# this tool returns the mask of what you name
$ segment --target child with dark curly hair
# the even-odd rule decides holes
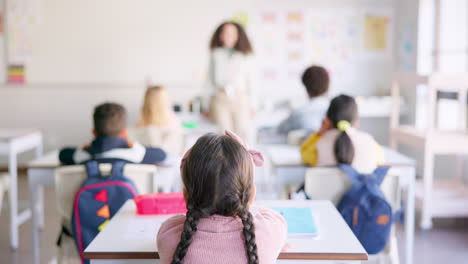
[[[330,101],[324,95],[328,92],[330,81],[329,73],[326,69],[320,66],[314,65],[305,70],[302,76],[302,82],[306,89],[310,101],[305,105],[292,111],[289,117],[280,124],[278,131],[282,133],[287,133],[294,130],[304,130],[309,133],[318,131],[321,127],[321,123],[324,117]]]

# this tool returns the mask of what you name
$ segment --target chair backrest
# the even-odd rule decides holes
[[[86,169],[84,165],[73,165],[71,166],[66,166],[60,167],[55,170],[55,181],[57,202],[57,206],[59,214],[68,226],[71,222],[71,218],[73,207],[73,201],[76,193],[79,189],[83,182],[87,177]],[[131,179],[134,183],[139,193],[141,194],[153,192],[157,190],[156,177],[156,166],[147,164],[126,164],[124,168],[124,175]],[[100,164],[100,170],[103,175],[109,175],[111,168],[111,164]]]
[[[305,191],[308,196],[315,200],[330,200],[336,206],[347,190],[351,187],[351,183],[347,176],[339,169],[335,167],[317,167],[315,168],[310,168],[306,171],[305,182]],[[393,212],[399,209],[401,200],[400,191],[400,185],[397,170],[390,169],[381,186],[381,188],[385,195],[388,201],[392,206]]]

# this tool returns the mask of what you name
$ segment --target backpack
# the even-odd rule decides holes
[[[392,216],[392,208],[390,204],[386,199],[384,194],[380,188],[380,186],[388,171],[388,167],[382,167],[378,168],[371,174],[367,175],[361,174],[348,165],[339,165],[339,168],[342,169],[352,182],[352,186],[344,195],[338,204],[337,209],[358,239],[369,254],[375,254],[384,249],[388,242],[391,230],[391,226],[393,221]]]
[[[84,164],[86,167],[88,178],[84,182],[75,196],[74,201],[72,219],[72,234],[78,249],[82,264],[90,261],[83,258],[83,253],[86,248],[100,231],[105,227],[112,217],[128,199],[133,199],[137,194],[136,189],[132,181],[123,175],[123,169],[126,162],[120,161],[112,163],[111,175],[105,177],[101,176],[98,161],[89,161]]]

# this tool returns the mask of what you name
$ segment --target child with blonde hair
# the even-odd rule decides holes
[[[143,104],[141,111],[141,118],[136,127],[129,131],[129,137],[133,138],[145,145],[159,147],[171,154],[182,154],[184,140],[183,129],[179,120],[172,109],[171,101],[167,92],[162,86],[150,86],[146,91]]]

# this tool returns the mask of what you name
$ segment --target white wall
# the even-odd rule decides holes
[[[350,8],[391,8],[396,0],[377,1],[373,0],[240,0],[236,1],[204,0],[191,1],[183,0],[164,1],[160,0],[79,0],[40,0],[43,4],[40,21],[31,28],[33,45],[27,64],[26,72],[28,84],[24,86],[0,86],[0,122],[2,127],[38,127],[44,132],[46,149],[53,149],[67,144],[80,145],[89,140],[91,128],[91,113],[94,106],[99,103],[110,100],[120,102],[126,106],[129,111],[131,124],[136,121],[142,98],[145,78],[150,75],[152,80],[166,85],[175,101],[185,101],[203,86],[207,61],[208,41],[216,25],[239,11],[252,9],[271,8],[322,8],[327,7]],[[360,87],[353,87],[354,94],[359,94]],[[385,72],[391,72],[389,67]]]
[[[44,7],[42,22],[34,25],[32,41],[33,45],[30,58],[27,64],[27,77],[29,83],[134,83],[144,80],[146,75],[151,75],[155,80],[165,83],[188,83],[201,80],[207,63],[208,42],[214,28],[222,21],[230,17],[239,10],[250,6],[250,0],[231,1],[229,8],[224,1],[206,0],[189,1],[181,0],[164,1],[146,0],[131,1],[127,0],[42,0]]]

